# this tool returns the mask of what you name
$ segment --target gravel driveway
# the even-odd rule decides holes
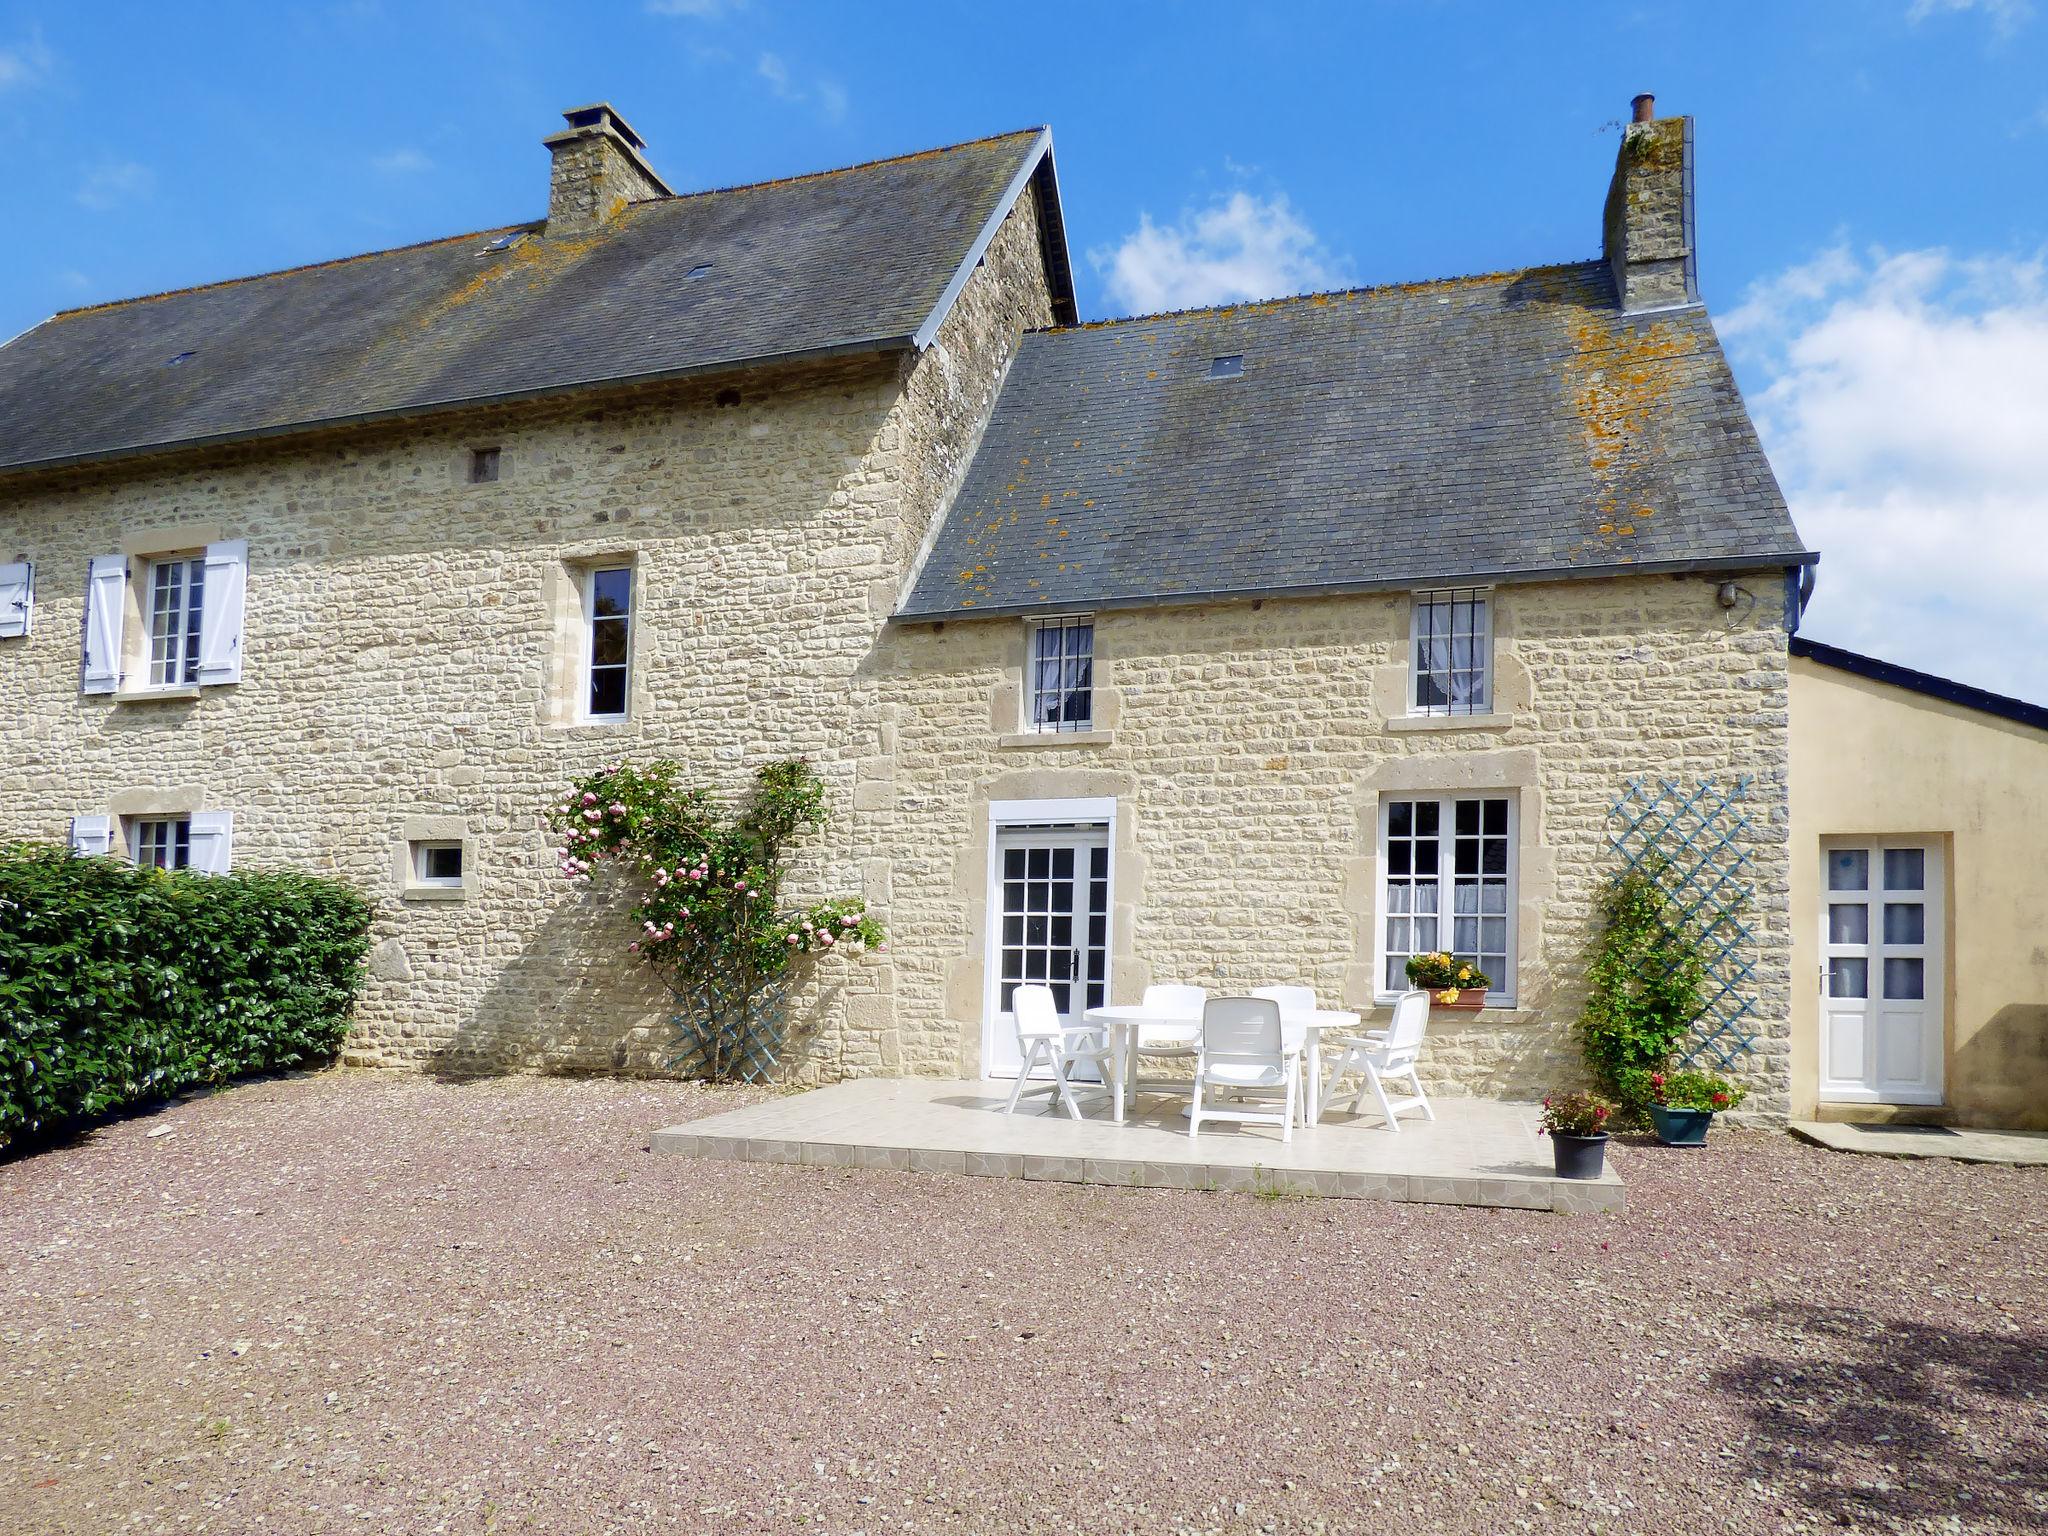
[[[644,1133],[746,1097],[668,1084],[516,1079],[450,1085],[396,1074],[336,1073],[244,1085],[0,1167],[0,1529],[15,1533],[144,1531],[405,1532],[1397,1531],[1746,1532],[1817,1528],[2040,1532],[2048,1520],[2048,1170],[1854,1159],[1758,1133],[1722,1136],[1703,1154],[1617,1146],[1630,1209],[1618,1218],[1113,1189],[652,1158]]]

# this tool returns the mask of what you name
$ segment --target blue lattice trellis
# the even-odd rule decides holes
[[[1753,1048],[1755,937],[1746,917],[1751,905],[1753,864],[1746,844],[1752,826],[1745,806],[1750,779],[1745,775],[1726,784],[1707,778],[1689,788],[1671,779],[1632,779],[1611,807],[1607,840],[1625,870],[1639,870],[1654,878],[1670,898],[1678,926],[1698,943],[1706,971],[1705,1002],[1680,1050],[1685,1065],[1711,1064],[1728,1071]]]

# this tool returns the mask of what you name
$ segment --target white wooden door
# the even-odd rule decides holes
[[[1822,846],[1820,1099],[1828,1101],[1934,1105],[1942,1103],[1945,1043],[1942,890],[1939,846],[1925,841],[1878,839],[1829,839]]]
[[[1018,984],[1047,984],[1063,1014],[1078,1025],[1086,1008],[1104,1004],[1107,993],[1109,932],[1109,833],[1104,825],[1010,826],[997,828],[990,906],[992,932],[987,950],[995,969],[983,1050],[984,1071],[991,1076],[1015,1077],[1021,1064],[1009,1002]]]

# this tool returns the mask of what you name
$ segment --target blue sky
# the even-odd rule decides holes
[[[1806,538],[1825,554],[1810,634],[2048,703],[2048,214],[2048,22],[2029,0],[1842,0],[1838,3],[1227,5],[807,5],[788,0],[671,0],[610,4],[71,5],[0,2],[0,162],[11,238],[0,243],[0,337],[64,308],[536,217],[545,205],[544,136],[563,107],[608,98],[648,140],[652,162],[681,190],[814,169],[1049,121],[1085,315],[1516,266],[1593,254],[1618,125],[1638,89],[1697,119],[1701,277]]]

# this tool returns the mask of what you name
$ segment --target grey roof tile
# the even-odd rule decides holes
[[[1338,590],[1645,567],[1786,562],[1806,555],[1703,309],[1622,316],[1603,264],[1592,263],[1304,297],[1032,333],[1024,339],[970,470],[898,617],[941,617],[1324,589]],[[1242,353],[1241,377],[1208,378],[1212,358]]]
[[[60,314],[0,349],[0,469],[115,455],[622,380],[691,372],[767,358],[902,343],[927,322],[1011,184],[1033,163],[1049,196],[1052,170],[1036,129],[830,172],[635,204],[594,233],[549,240],[537,226],[506,251],[480,255],[497,230]],[[1056,279],[1064,275],[1064,246],[1053,217]]]

